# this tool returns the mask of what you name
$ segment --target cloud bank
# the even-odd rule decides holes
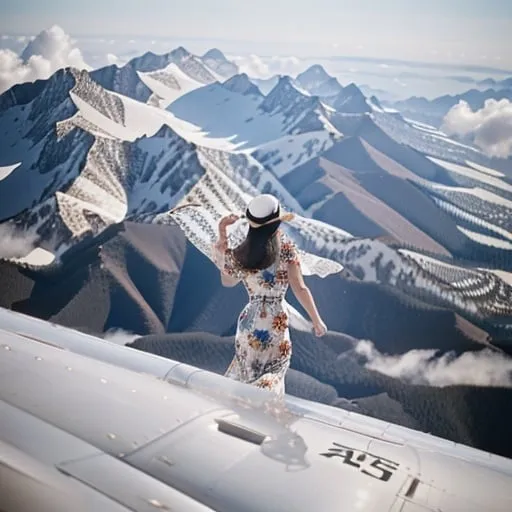
[[[393,356],[381,354],[370,341],[363,340],[359,342],[355,349],[358,354],[364,356],[368,361],[365,366],[370,369],[394,378],[398,378],[411,384],[441,387],[452,385],[466,385],[503,387],[512,388],[512,359],[504,354],[485,349],[478,352],[467,352],[457,357],[452,354],[445,354],[436,358],[436,350],[412,350],[404,354]]]
[[[143,335],[127,331],[123,329],[119,328],[113,328],[106,331],[103,336],[103,339],[119,345],[126,345],[134,341]]]
[[[75,47],[69,35],[64,32],[62,28],[56,25],[43,31],[30,41],[20,56],[11,50],[5,49],[0,50],[0,94],[4,92],[17,83],[21,83],[48,78],[57,70],[68,66],[72,66],[82,69],[91,69],[84,61],[80,50]]]
[[[449,135],[472,136],[477,146],[490,156],[506,158],[512,155],[512,103],[507,99],[498,100],[488,99],[480,110],[473,112],[468,103],[462,100],[456,105],[451,108],[444,118],[442,129]]]
[[[21,258],[27,256],[36,246],[37,236],[34,232],[28,233],[23,231],[17,230],[12,226],[8,224],[2,224],[0,227],[0,259],[4,259]]]
[[[274,75],[290,75],[294,76],[304,69],[304,62],[293,56],[283,56],[261,57],[254,54],[245,56],[227,55],[227,58],[238,65],[241,73],[245,73],[251,77],[263,79],[268,78]]]

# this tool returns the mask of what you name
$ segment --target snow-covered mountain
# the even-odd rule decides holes
[[[352,114],[359,114],[368,113],[375,109],[382,109],[378,99],[368,100],[357,85],[351,83],[344,87],[340,84],[336,78],[328,74],[322,66],[315,64],[296,76],[295,83],[312,95],[320,97],[323,102],[333,108],[338,112]]]
[[[219,50],[213,49],[201,57],[191,53],[183,47],[179,47],[168,53],[159,55],[149,52],[130,61],[128,65],[136,71],[140,79],[154,94],[153,103],[159,106],[165,107],[180,96],[196,88],[228,78],[235,74],[238,70],[237,66],[229,61],[225,57]]]
[[[90,73],[91,78],[105,89],[121,94],[142,102],[148,102],[154,93],[141,79],[134,67],[129,64],[119,67],[116,64],[95,70]]]
[[[323,67],[318,64],[315,64],[301,73],[299,73],[295,79],[296,83],[311,94],[322,97],[327,96],[334,96],[343,90],[343,88],[338,81],[338,80],[327,73]]]
[[[292,229],[300,248],[341,263],[358,280],[391,286],[416,299],[432,305],[452,308],[470,318],[510,316],[510,288],[496,272],[482,269],[501,261],[503,271],[512,270],[511,248],[512,184],[479,150],[456,143],[430,127],[408,121],[399,114],[382,109],[375,98],[367,99],[354,84],[342,88],[335,96],[322,98],[304,89],[320,87],[331,79],[314,68],[296,79],[282,76],[266,96],[245,73],[219,80],[219,69],[227,75],[227,66],[214,69],[206,61],[224,61],[215,50],[199,58],[180,48],[162,56],[146,54],[122,68],[108,67],[91,73],[69,69],[57,72],[48,80],[16,86],[0,97],[0,221],[5,228],[29,237],[34,245],[58,257],[103,234],[125,220],[144,223],[169,223],[168,210],[184,202],[195,201],[210,205],[211,221],[235,206],[242,208],[249,196],[259,191],[275,193],[287,208],[300,215]]]
[[[202,60],[206,66],[213,70],[220,76],[225,78],[229,78],[239,73],[239,69],[237,65],[231,61],[229,61],[223,53],[217,48],[213,48],[208,51],[202,56]]]
[[[260,108],[271,115],[281,115],[287,133],[296,134],[319,130],[325,130],[331,133],[339,134],[338,130],[332,125],[329,119],[331,113],[317,96],[309,96],[303,91],[298,89],[289,77],[282,77],[272,91],[266,96],[265,100],[261,103]]]
[[[179,47],[166,54],[157,55],[152,52],[147,52],[141,56],[133,59],[128,63],[136,70],[142,72],[151,72],[161,70],[167,67],[169,64],[174,63],[187,74],[196,80],[203,83],[209,83],[215,80],[215,77],[201,60],[199,56],[194,55],[183,47]]]
[[[278,74],[269,78],[264,79],[252,77],[251,76],[251,80],[265,96],[276,86],[279,81],[280,77]]]
[[[4,105],[0,114],[2,125],[20,110],[27,114],[24,125],[28,131],[22,141],[30,140],[33,150],[11,153],[18,166],[0,182],[1,195],[6,198],[0,207],[0,219],[11,218],[11,224],[23,227],[43,242],[40,246],[59,255],[84,236],[97,234],[110,225],[121,221],[132,211],[152,208],[155,203],[147,189],[149,185],[153,194],[157,188],[170,201],[180,188],[198,177],[189,160],[192,146],[174,133],[170,136],[160,128],[162,120],[148,112],[146,116],[138,116],[132,107],[145,108],[142,104],[107,91],[93,81],[87,73],[70,69],[49,80],[45,87],[31,102],[29,96],[20,101],[13,100],[10,105]],[[47,119],[49,105],[55,114],[53,124],[44,131],[34,129]],[[151,139],[156,142],[148,145],[144,136],[158,130]],[[186,166],[187,172],[179,181],[179,165]],[[56,88],[53,81],[57,79],[62,87]],[[145,188],[147,193],[139,193],[139,187]],[[15,142],[11,149],[18,149]]]
[[[195,90],[178,98],[166,109],[181,120],[199,127],[210,137],[230,140],[238,150],[253,150],[261,145],[285,136],[320,131],[340,136],[340,133],[329,120],[334,111],[322,104],[318,97],[310,96],[307,92],[297,89],[290,77],[282,77],[274,88],[267,96],[263,96],[244,75],[237,75],[223,83],[215,83]]]
[[[88,73],[70,69],[52,78],[34,99],[30,93],[17,102],[15,94],[3,97],[0,126],[5,126],[20,110],[27,115],[23,121],[27,131],[20,133],[11,147],[10,161],[18,160],[16,168],[0,182],[0,194],[5,198],[0,207],[0,220],[10,219],[8,224],[26,229],[40,240],[40,246],[58,256],[86,236],[97,235],[109,226],[129,218],[167,211],[183,198],[212,165],[218,165],[236,181],[238,174],[233,168],[242,168],[239,174],[245,176],[244,167],[252,169],[251,175],[244,177],[252,184],[270,189],[295,211],[298,205],[273,175],[247,154],[232,158],[218,150],[199,146],[187,141],[168,125],[171,124],[186,131],[171,115],[160,109],[140,103],[105,90],[90,78]],[[52,124],[43,126],[48,132],[34,130],[47,116],[48,105],[56,115]],[[31,143],[40,150],[24,153],[24,143]],[[53,87],[56,79],[62,87]]]
[[[263,95],[258,88],[258,87],[251,82],[247,74],[243,73],[233,76],[223,83],[224,87],[232,92],[237,93],[244,95],[250,95],[261,99]]]
[[[359,114],[368,113],[373,110],[372,105],[357,86],[355,84],[351,83],[340,91],[335,95],[328,98],[324,98],[323,101],[339,112],[350,114]]]
[[[508,319],[511,314],[512,284],[503,280],[501,276],[489,270],[477,269],[467,269],[452,262],[447,263],[443,255],[436,257],[427,255],[420,250],[398,249],[377,239],[354,237],[346,231],[331,224],[301,216],[285,227],[297,242],[300,248],[341,263],[350,274],[360,281],[390,286],[417,300],[456,311],[472,320],[479,321],[492,317],[495,328],[502,330],[506,333],[509,328]],[[219,160],[209,177],[201,179],[186,198],[192,202],[198,201],[207,212],[191,219],[187,216],[171,218],[163,213],[154,217],[153,222],[167,224],[177,223],[197,245],[201,247],[201,232],[215,232],[217,222],[220,216],[233,208],[243,208],[248,197],[262,188],[257,182],[254,188],[248,188],[239,174],[231,174],[229,183],[220,171]],[[281,197],[282,202],[287,205],[286,199]],[[300,204],[296,211],[301,211]]]
[[[269,169],[280,178],[294,168],[323,153],[330,148],[338,137],[324,130],[308,132],[302,134],[282,137],[262,145],[257,148],[252,154],[255,158]]]
[[[336,78],[329,75],[321,65],[315,64],[298,75],[295,80],[298,85],[311,94],[321,97],[330,97],[335,96],[340,93],[343,89]]]

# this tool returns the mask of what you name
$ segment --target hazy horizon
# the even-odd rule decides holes
[[[480,66],[498,70],[512,70],[512,55],[507,50],[512,19],[512,8],[507,0],[472,1],[454,0],[448,6],[440,0],[432,0],[427,6],[396,0],[384,4],[378,0],[368,0],[362,5],[344,0],[317,0],[313,6],[305,1],[283,0],[279,2],[264,0],[249,7],[233,0],[189,0],[179,5],[162,0],[150,0],[142,4],[135,0],[100,2],[96,0],[74,5],[62,0],[53,0],[42,4],[34,0],[3,1],[0,34],[21,37],[33,36],[55,24],[76,39],[133,38],[187,42],[203,47],[224,46],[223,51],[264,55],[290,55],[303,58],[338,56],[358,58],[393,59],[403,61],[438,64]]]

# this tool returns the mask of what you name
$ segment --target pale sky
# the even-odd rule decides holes
[[[512,0],[307,0],[131,0],[0,0],[0,34],[34,35],[56,23],[72,36],[125,36],[225,42],[232,52],[238,45],[246,51],[304,56],[309,55],[342,55],[486,65],[512,70]]]

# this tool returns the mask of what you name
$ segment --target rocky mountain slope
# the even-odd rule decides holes
[[[288,299],[293,312],[294,361],[288,379],[291,392],[342,407],[352,408],[502,453],[505,448],[489,434],[504,435],[497,413],[478,401],[494,399],[500,404],[509,397],[508,383],[482,388],[465,383],[447,388],[408,383],[368,368],[357,346],[368,339],[381,354],[401,356],[425,349],[455,355],[488,351],[505,358],[512,344],[512,183],[506,162],[492,160],[475,148],[455,142],[434,129],[409,120],[365,95],[354,84],[341,85],[317,65],[295,78],[284,76],[266,85],[241,72],[216,49],[200,57],[180,48],[162,56],[148,53],[121,67],[108,67],[90,72],[62,69],[47,80],[15,86],[0,97],[0,245],[1,306],[99,334],[118,328],[143,336],[132,347],[160,353],[221,372],[231,357],[237,315],[247,296],[242,287],[224,288],[205,248],[222,213],[242,210],[251,195],[270,191],[297,217],[283,227],[300,249],[305,269],[320,257],[338,263],[342,271],[327,277],[305,276],[330,330],[326,339],[316,340],[309,331],[303,310],[291,293]],[[203,206],[192,221],[183,209],[171,217],[168,210],[190,203]]]

